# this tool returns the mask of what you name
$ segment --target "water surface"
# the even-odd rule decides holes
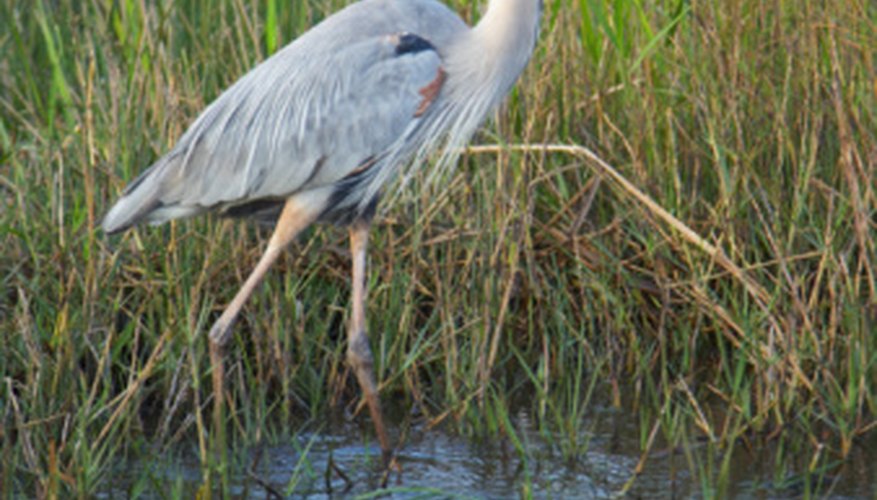
[[[339,498],[383,492],[390,498],[519,498],[531,492],[537,498],[627,498],[699,498],[716,494],[736,498],[798,498],[814,492],[820,498],[876,498],[877,440],[860,444],[844,464],[826,468],[826,474],[804,474],[813,457],[801,456],[778,464],[776,446],[758,450],[742,445],[728,458],[731,473],[725,485],[717,485],[718,470],[726,454],[696,437],[684,447],[653,447],[640,475],[635,472],[640,459],[640,425],[633,414],[599,407],[585,424],[574,446],[559,436],[542,434],[532,428],[532,419],[523,411],[514,419],[520,448],[510,438],[468,438],[444,429],[409,423],[406,439],[397,456],[397,465],[387,477],[387,490],[379,489],[383,478],[379,448],[369,441],[364,422],[335,421],[327,423],[317,432],[305,432],[278,442],[248,448],[236,461],[231,481],[233,495],[248,498],[275,498],[275,493],[298,498]],[[137,461],[119,465],[114,482],[104,496],[114,497],[140,493],[147,497],[193,496],[202,482],[201,467],[193,446],[186,447],[173,457]],[[579,449],[565,456],[559,449]]]

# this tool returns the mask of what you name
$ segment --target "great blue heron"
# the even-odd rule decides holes
[[[278,255],[304,228],[321,219],[348,224],[352,257],[352,310],[348,327],[348,360],[364,393],[380,444],[385,454],[391,450],[380,412],[365,321],[367,235],[381,188],[401,175],[404,166],[419,165],[431,151],[444,147],[438,166],[450,165],[483,119],[510,89],[530,58],[538,33],[542,0],[491,0],[480,22],[471,29],[450,9],[435,0],[361,0],[332,15],[244,75],[202,112],[171,150],[131,183],[102,220],[104,232],[116,233],[144,221],[155,224],[212,210],[231,216],[252,216],[277,223],[258,265],[210,331],[211,352],[219,353],[241,308]],[[221,354],[213,356],[214,369],[221,379]]]

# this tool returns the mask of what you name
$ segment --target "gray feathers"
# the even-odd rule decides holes
[[[476,31],[468,28],[457,15],[435,0],[364,0],[337,12],[246,74],[205,109],[168,154],[158,160],[125,190],[123,195],[102,220],[103,229],[111,234],[142,221],[157,223],[214,209],[230,215],[241,215],[307,191],[332,187],[337,193],[326,199],[325,215],[334,217],[343,212],[363,213],[372,207],[382,187],[399,176],[399,168],[421,162],[430,151],[443,145],[462,146],[524,66],[493,80],[481,60],[490,56],[490,50],[472,53],[471,46],[479,42]],[[443,164],[451,163],[454,154],[445,154]],[[538,0],[501,0],[512,2],[534,2]],[[522,59],[525,64],[533,42]]]

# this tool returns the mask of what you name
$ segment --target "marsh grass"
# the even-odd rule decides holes
[[[845,460],[877,423],[877,345],[874,225],[877,154],[877,6],[866,0],[839,2],[546,0],[542,36],[532,63],[496,121],[479,135],[453,175],[436,186],[415,183],[383,212],[372,235],[369,324],[382,397],[416,409],[431,424],[451,423],[463,434],[506,437],[526,458],[527,448],[508,413],[518,406],[533,412],[541,435],[573,458],[589,446],[580,436],[595,394],[640,416],[641,459],[628,488],[656,449],[680,448],[704,494],[727,492],[732,450],[776,446],[778,478],[822,473]],[[204,334],[257,260],[267,232],[244,223],[205,217],[107,238],[97,230],[99,218],[125,184],[167,149],[203,107],[254,64],[345,3],[339,0],[285,2],[1,0],[0,5],[0,242],[0,455],[0,495],[88,496],[106,485],[111,465],[146,450],[156,454],[186,440],[198,443],[207,493],[240,462],[211,455],[210,366]],[[343,358],[349,267],[344,231],[319,226],[306,233],[280,261],[242,313],[226,366],[232,408],[223,427],[232,449],[287,435],[338,406],[357,411],[361,402]],[[450,2],[466,19],[477,19],[479,1]],[[716,460],[689,451],[706,438]]]

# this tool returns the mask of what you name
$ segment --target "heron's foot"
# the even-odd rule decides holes
[[[380,484],[381,488],[387,488],[391,474],[396,473],[401,475],[401,466],[397,459],[395,450],[383,450],[382,457],[382,462],[383,470],[381,476]]]
[[[231,333],[233,324],[233,320],[231,321],[224,319],[224,317],[220,317],[220,319],[215,322],[210,331],[209,334],[210,341],[218,346],[224,346],[229,340]]]

